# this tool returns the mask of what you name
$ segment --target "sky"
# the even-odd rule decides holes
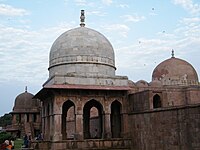
[[[117,68],[116,73],[118,75],[126,76],[134,82],[141,80],[151,81],[151,76],[154,69],[161,62],[171,57],[172,48],[175,52],[175,57],[183,59],[189,62],[196,70],[200,75],[200,67],[199,63],[200,57],[200,0],[0,0],[0,94],[0,116],[11,111],[13,107],[16,96],[25,91],[25,86],[28,86],[28,92],[35,94],[41,89],[43,84],[48,78],[49,52],[53,43],[59,35],[68,30],[74,28],[79,27],[80,21],[80,10],[85,9],[85,21],[86,27],[91,28],[101,33],[107,37],[112,44],[115,52],[115,64]]]

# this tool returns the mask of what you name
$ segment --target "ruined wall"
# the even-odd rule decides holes
[[[160,109],[156,110],[137,113],[133,113],[129,115],[131,132],[131,136],[133,141],[133,145],[134,145],[132,149],[145,150],[199,150],[200,148],[200,105],[187,106],[177,108]]]

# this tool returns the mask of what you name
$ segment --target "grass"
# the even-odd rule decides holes
[[[15,149],[20,149],[23,143],[23,140],[21,139],[17,139],[13,142],[15,142]]]

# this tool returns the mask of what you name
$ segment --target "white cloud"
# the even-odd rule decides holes
[[[192,0],[173,0],[174,4],[179,5],[181,5],[184,9],[188,11],[192,14],[196,15],[200,15],[200,4],[195,3],[194,4]]]
[[[121,16],[122,20],[123,18],[125,22],[138,22],[143,20],[146,18],[144,16],[140,16],[136,14],[132,15],[127,15]]]
[[[120,4],[116,7],[125,8],[129,8],[129,5],[127,4]]]
[[[106,25],[102,26],[102,29],[105,31],[113,33],[119,33],[119,35],[123,37],[127,37],[128,33],[130,29],[127,25],[123,24],[109,24],[111,25]]]
[[[0,15],[9,16],[23,16],[28,14],[28,11],[24,9],[16,8],[13,7],[9,5],[1,4],[0,5]]]
[[[86,6],[87,5],[86,0],[75,0],[76,5],[82,6]]]
[[[93,15],[102,16],[106,16],[107,14],[107,13],[100,11],[88,11],[87,10],[86,15]]]
[[[57,37],[62,33],[66,31],[72,27],[72,25],[65,23],[56,27],[48,28],[43,29],[39,31],[30,31],[26,29],[21,29],[0,25],[0,36],[0,42],[1,40],[0,47],[0,66],[1,70],[0,81],[3,82],[8,82],[12,80],[15,81],[22,81],[29,83],[35,84],[40,83],[38,84],[44,83],[48,76],[48,70],[47,72],[48,65],[48,61],[49,53],[51,46]]]
[[[192,23],[200,23],[200,18],[198,17],[194,17],[190,18],[184,18],[180,21],[185,24]]]
[[[114,2],[111,0],[102,0],[102,3],[108,5],[112,4]]]
[[[171,50],[174,49],[175,51],[175,57],[179,58],[184,59],[190,63],[192,63],[187,59],[190,59],[197,64],[193,64],[198,66],[198,61],[193,59],[195,56],[198,60],[199,55],[200,43],[200,37],[199,39],[200,31],[200,18],[196,17],[189,18],[182,18],[176,28],[171,33],[161,32],[158,33],[152,38],[143,37],[139,38],[129,45],[123,46],[118,47],[115,51],[116,55],[116,62],[119,74],[123,74],[128,75],[130,79],[137,79],[135,78],[142,79],[141,74],[148,72],[152,72],[155,67],[161,62],[166,59],[171,57]],[[200,71],[199,68],[194,66],[198,73]],[[140,74],[136,73],[140,71]]]

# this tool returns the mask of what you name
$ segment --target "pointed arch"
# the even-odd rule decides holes
[[[62,136],[63,140],[69,139],[70,138],[74,138],[72,137],[75,132],[75,105],[71,100],[67,100],[67,101],[63,103],[62,110]]]
[[[84,137],[85,139],[96,138],[102,138],[103,126],[103,121],[102,123],[103,115],[103,107],[99,101],[93,99],[89,101],[84,105],[83,112],[83,123]]]
[[[121,112],[122,106],[120,102],[116,100],[113,102],[112,101],[111,108],[111,127],[112,137],[115,138],[119,138],[121,135],[121,126],[122,128],[121,121]]]
[[[162,107],[161,99],[159,95],[157,94],[156,93],[153,97],[153,108],[158,108]]]

